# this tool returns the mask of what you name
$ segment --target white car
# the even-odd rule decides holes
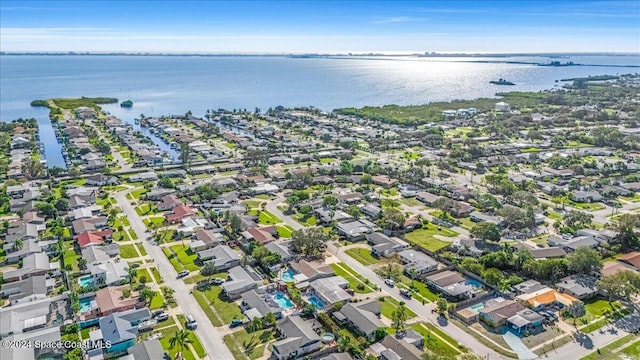
[[[197,327],[197,322],[192,315],[188,315],[187,318],[185,325],[188,328],[186,329],[195,330]]]
[[[390,279],[385,279],[384,281],[386,285],[391,286],[389,287],[394,287],[395,283],[394,280]]]

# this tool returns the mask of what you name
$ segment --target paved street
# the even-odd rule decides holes
[[[144,247],[151,258],[154,259],[160,274],[164,280],[166,286],[175,290],[174,296],[177,303],[186,315],[192,314],[198,323],[198,327],[195,331],[208,355],[205,359],[213,359],[234,360],[233,356],[222,340],[223,334],[213,326],[195,299],[190,293],[189,289],[182,280],[176,280],[177,273],[167,258],[158,246],[152,245],[149,241],[145,240],[149,235],[146,231],[146,227],[136,212],[134,208],[126,198],[126,193],[131,190],[126,190],[116,193],[115,198],[122,211],[131,223],[131,227],[142,241]]]

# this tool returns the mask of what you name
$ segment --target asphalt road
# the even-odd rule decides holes
[[[131,227],[142,241],[144,248],[157,266],[166,286],[175,290],[174,296],[177,303],[186,315],[193,315],[199,326],[195,331],[208,355],[206,359],[236,360],[222,340],[223,334],[213,326],[206,315],[182,280],[176,279],[177,273],[167,258],[162,251],[160,247],[153,245],[145,239],[151,234],[146,233],[146,227],[126,197],[128,190],[117,192],[115,197],[119,206],[131,224]]]

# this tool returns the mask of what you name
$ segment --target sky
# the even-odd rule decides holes
[[[386,53],[463,52],[495,53],[576,52],[640,52],[640,1],[543,1],[348,1],[166,1],[160,0],[138,1],[23,1],[0,0],[0,52],[60,51],[93,52],[244,53],[248,54],[381,52]]]

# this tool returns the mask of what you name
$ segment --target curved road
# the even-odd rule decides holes
[[[223,335],[218,329],[213,326],[204,312],[195,299],[190,293],[190,289],[186,286],[182,280],[176,279],[177,273],[167,258],[162,251],[160,247],[152,245],[146,238],[150,235],[146,231],[146,227],[125,195],[132,189],[128,189],[123,191],[116,193],[115,198],[122,211],[129,220],[131,227],[142,241],[143,246],[158,267],[159,272],[163,279],[166,286],[175,290],[174,296],[178,305],[187,314],[192,314],[198,323],[198,327],[195,331],[208,355],[205,359],[235,360],[233,356],[227,347],[222,341]]]

